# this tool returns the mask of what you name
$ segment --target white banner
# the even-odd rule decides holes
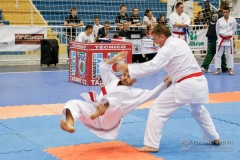
[[[31,51],[38,50],[40,47],[40,41],[41,39],[45,39],[47,34],[47,31],[45,27],[18,27],[6,26],[2,26],[4,27],[0,27],[0,51]]]
[[[240,0],[228,0],[229,4],[229,7],[231,7],[231,12],[230,13],[232,17],[236,18],[240,18]]]
[[[207,29],[203,29],[195,30],[191,29],[189,30],[188,41],[189,43],[188,44],[192,51],[207,50],[208,40],[207,36],[206,38]]]
[[[184,13],[186,13],[190,18],[194,16],[193,13],[193,0],[189,0],[184,2],[184,0],[168,0],[167,5],[167,17],[168,19],[170,15],[174,12],[175,12],[175,6],[177,3],[178,2],[182,2],[184,5]]]

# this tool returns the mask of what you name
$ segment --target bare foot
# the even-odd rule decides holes
[[[61,119],[60,124],[61,130],[62,128],[65,132],[66,131],[70,133],[74,133],[75,132],[75,128],[64,120]]]
[[[144,145],[146,146],[140,147],[142,148],[137,148],[137,151],[142,152],[158,152],[158,150],[159,149],[148,146]]]
[[[100,116],[104,114],[107,108],[104,106],[100,106],[102,105],[98,106],[97,106],[95,111],[90,115],[90,118],[93,120]]]

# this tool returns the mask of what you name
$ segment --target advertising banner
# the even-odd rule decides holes
[[[41,39],[45,39],[47,34],[47,31],[45,27],[13,27],[3,26],[5,27],[0,27],[0,51],[32,51],[40,49],[40,41]]]
[[[195,30],[191,29],[189,31],[188,40],[188,44],[192,51],[194,51],[207,50],[208,40],[206,36],[207,30],[208,29],[199,29]]]
[[[119,52],[125,50],[123,51],[128,51],[128,55],[126,59],[125,60],[126,63],[132,63],[132,43],[124,42],[114,42],[108,43],[110,42],[103,43],[105,42],[97,43],[89,43],[71,42],[70,45],[70,53],[69,74],[69,81],[83,84],[89,86],[94,86],[99,85],[98,78],[100,75],[99,67],[101,62],[105,59],[109,59],[113,57]],[[112,71],[116,76],[120,76],[121,74],[117,69],[116,64],[112,64]]]

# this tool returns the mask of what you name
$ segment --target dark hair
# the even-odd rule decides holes
[[[72,10],[77,10],[77,8],[76,7],[72,7],[71,10],[72,13]]]
[[[93,25],[89,24],[87,26],[86,24],[85,30],[92,29],[93,29]]]
[[[228,7],[228,3],[226,1],[222,1],[220,5],[220,9],[222,9],[226,7]]]
[[[156,24],[158,25],[155,25],[153,29],[152,34],[160,35],[161,34],[165,35],[166,39],[167,38],[171,36],[171,32],[165,25],[161,24]]]
[[[105,21],[104,25],[105,24],[110,24],[110,22],[109,21]]]
[[[123,3],[120,7],[120,11],[122,7],[126,7],[125,3],[124,5]]]
[[[222,10],[226,10],[230,11],[230,7],[226,6],[222,8]]]
[[[95,16],[94,19],[99,19],[99,17],[97,16]]]
[[[135,6],[132,10],[132,13],[135,9],[139,9],[136,7]]]
[[[184,3],[180,2],[178,2],[175,7],[176,8],[177,8]]]
[[[144,16],[148,16],[146,15],[151,11],[153,10],[147,9],[146,8],[144,15]]]

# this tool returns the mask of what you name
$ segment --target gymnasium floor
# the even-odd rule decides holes
[[[181,108],[171,116],[164,129],[159,152],[151,154],[137,152],[134,147],[139,147],[143,145],[143,138],[149,109],[148,109],[150,102],[140,106],[130,114],[123,118],[123,122],[118,136],[115,141],[110,141],[99,138],[91,133],[80,123],[76,123],[76,133],[70,134],[62,131],[59,127],[59,121],[61,118],[61,110],[67,101],[73,99],[81,99],[79,93],[91,90],[100,91],[99,86],[86,86],[68,81],[68,73],[66,65],[58,65],[57,67],[23,66],[0,67],[0,155],[0,160],[53,160],[57,159],[70,160],[103,160],[107,159],[114,160],[156,160],[162,158],[166,160],[201,160],[205,159],[214,160],[224,159],[229,160],[239,160],[240,158],[240,88],[240,64],[235,64],[235,76],[230,76],[226,73],[217,76],[212,73],[204,73],[209,81],[210,98],[210,102],[205,105],[211,115],[223,142],[221,146],[212,146],[202,139],[199,127],[189,113],[189,107],[185,106]],[[163,80],[162,79],[167,74],[163,71],[149,77],[139,79],[135,85],[137,87],[150,89]]]

